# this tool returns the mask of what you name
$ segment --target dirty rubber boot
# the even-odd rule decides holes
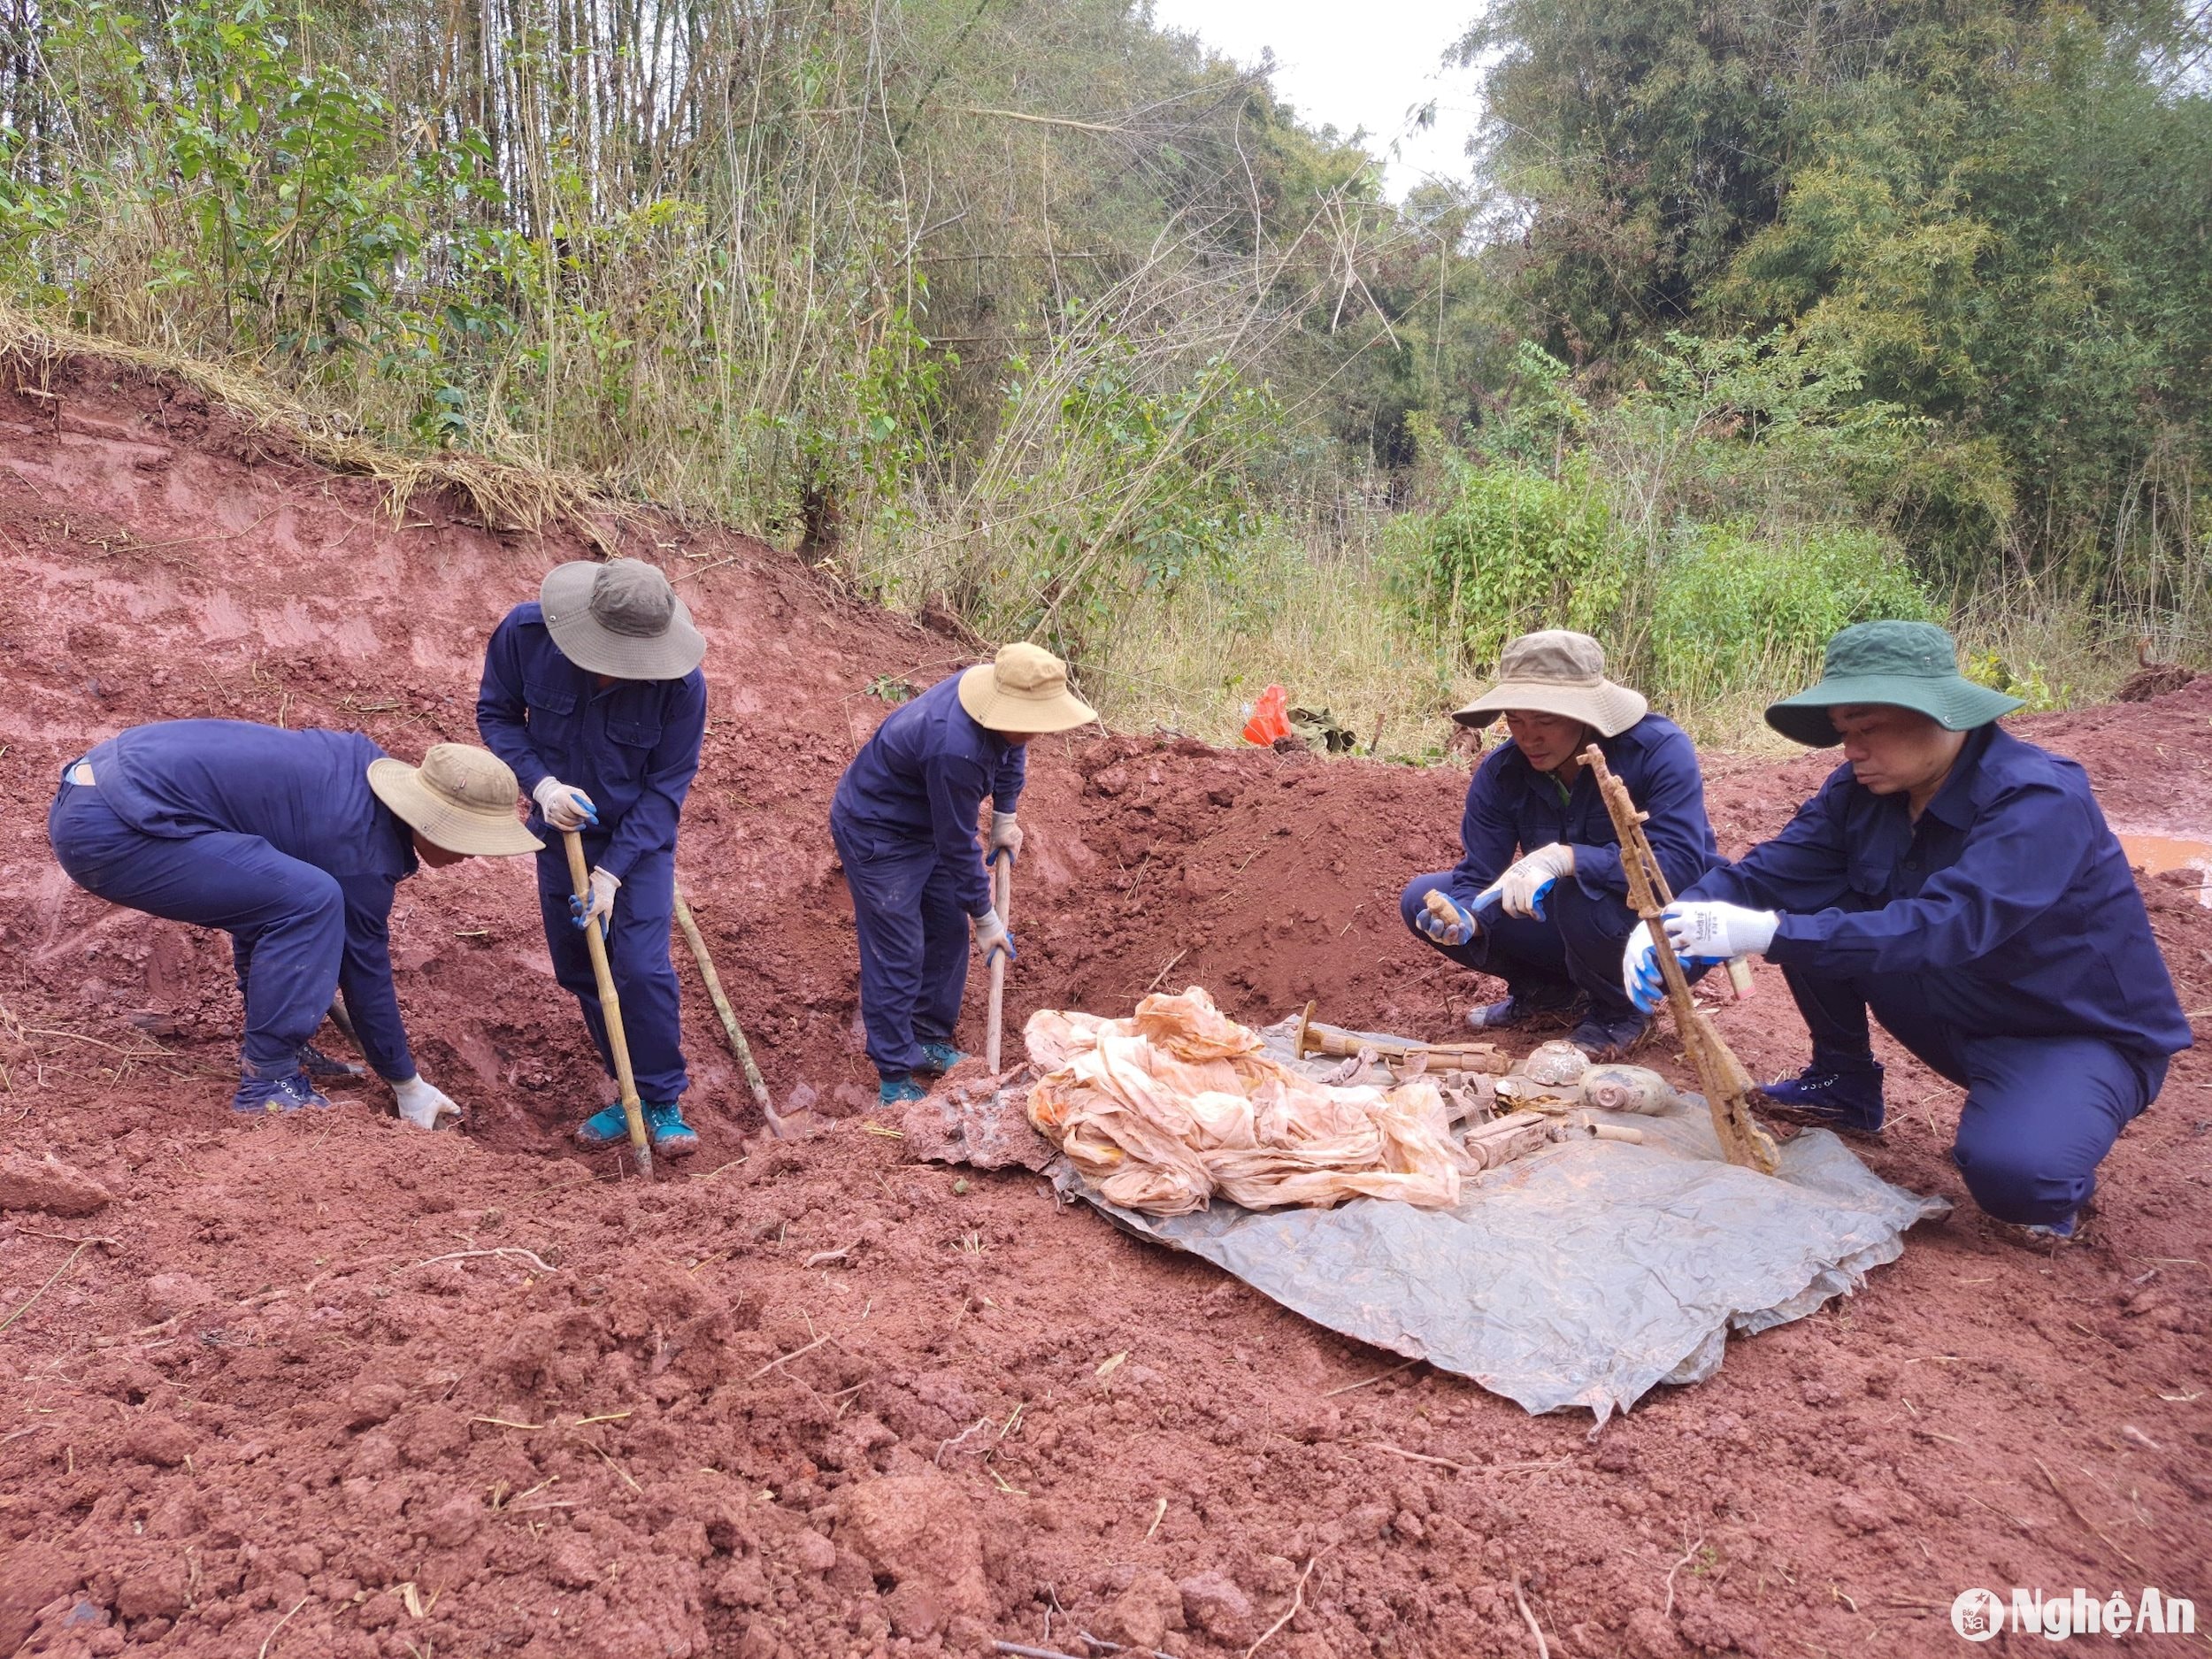
[[[1509,994],[1499,1001],[1470,1008],[1464,1018],[1469,1027],[1478,1033],[1520,1026],[1546,1017],[1565,1018],[1580,1012],[1586,1001],[1581,993],[1567,988],[1558,993]]]
[[[586,1149],[601,1149],[626,1143],[628,1139],[626,1115],[618,1102],[603,1109],[588,1118],[574,1132],[574,1140]]]
[[[882,1078],[879,1093],[879,1105],[886,1107],[925,1099],[927,1091],[908,1076]]]
[[[329,1109],[333,1103],[319,1092],[303,1071],[296,1071],[285,1076],[273,1079],[249,1076],[242,1079],[232,1102],[233,1110],[250,1114],[283,1114],[303,1109]]]
[[[1608,1022],[1594,1013],[1585,1017],[1568,1041],[1596,1064],[1623,1058],[1641,1038],[1650,1024],[1648,1018],[1634,1012],[1617,1021]]]
[[[1876,1135],[1881,1133],[1885,1115],[1881,1064],[1869,1060],[1863,1066],[1833,1069],[1819,1065],[1809,1066],[1796,1077],[1760,1085],[1760,1091],[1785,1119],[1854,1134]]]
[[[922,1043],[924,1060],[915,1070],[926,1073],[942,1074],[949,1071],[968,1056],[948,1041],[932,1041]]]
[[[671,1158],[687,1156],[697,1150],[700,1143],[697,1134],[684,1122],[679,1102],[649,1103],[643,1109],[649,1140],[654,1152]]]

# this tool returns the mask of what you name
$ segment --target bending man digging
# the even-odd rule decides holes
[[[2157,1096],[2170,1057],[2192,1040],[2126,859],[2078,764],[2013,737],[1993,723],[2020,703],[1961,677],[1950,634],[1929,624],[1884,620],[1847,627],[1829,643],[1822,682],[1767,709],[1769,725],[1809,748],[1841,744],[1845,761],[1778,836],[1692,885],[1668,911],[1668,935],[1686,961],[1762,952],[1780,965],[1811,1036],[1810,1065],[1764,1092],[1793,1117],[1851,1133],[1879,1133],[1885,1118],[1881,1067],[1872,1056],[1869,1012],[1924,1064],[1967,1091],[1952,1155],[1977,1202],[1993,1217],[2055,1237],[2070,1236],[2095,1186],[2095,1170],[2124,1127]],[[1655,1007],[1660,995],[1648,938],[1637,933],[1624,953],[1624,979],[1641,1007]]]
[[[544,578],[539,601],[517,605],[499,625],[488,645],[476,718],[486,744],[509,763],[538,807],[529,822],[554,832],[536,864],[542,923],[557,982],[573,995],[610,1079],[615,1069],[583,928],[602,922],[635,1079],[654,1150],[670,1157],[695,1152],[699,1141],[680,1113],[688,1077],[681,1050],[679,988],[670,956],[677,838],[681,808],[698,767],[706,720],[705,643],[664,574],[640,560],[564,563]],[[580,1144],[595,1149],[626,1140],[626,1117],[618,1102],[591,1112],[575,1132]],[[579,831],[591,870],[588,901],[574,896],[558,832]]]

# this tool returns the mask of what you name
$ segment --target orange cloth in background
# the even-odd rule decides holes
[[[1472,1166],[1449,1136],[1446,1105],[1433,1083],[1418,1079],[1388,1089],[1318,1085],[1265,1055],[1258,1034],[1223,1015],[1203,988],[1193,986],[1179,995],[1150,995],[1125,1021],[1047,1009],[1033,1014],[1024,1031],[1030,1057],[1043,1074],[1029,1094],[1028,1116],[1110,1202],[1148,1213],[1173,1216],[1205,1208],[1215,1193],[1250,1210],[1296,1205],[1328,1206],[1356,1194],[1446,1208],[1458,1202],[1462,1175]]]

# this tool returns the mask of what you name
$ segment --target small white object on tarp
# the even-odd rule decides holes
[[[1537,1413],[1584,1407],[1601,1423],[1661,1385],[1701,1382],[1720,1368],[1729,1332],[1752,1334],[1806,1316],[1902,1254],[1904,1232],[1951,1206],[1881,1180],[1832,1132],[1809,1129],[1785,1144],[1773,1177],[1726,1163],[1701,1096],[1684,1094],[1676,1111],[1657,1116],[1593,1111],[1594,1120],[1641,1129],[1640,1145],[1575,1138],[1468,1180],[1458,1203],[1444,1210],[1359,1197],[1333,1207],[1249,1210],[1217,1198],[1204,1210],[1165,1217],[1109,1204],[1063,1159],[1053,1171],[1059,1190],[1092,1204],[1131,1233],[1210,1260],[1285,1306],[1335,1332],[1466,1377]],[[1269,1032],[1270,1049],[1295,1064],[1279,1032]]]

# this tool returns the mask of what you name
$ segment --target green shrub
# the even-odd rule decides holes
[[[1479,467],[1447,453],[1451,501],[1437,513],[1407,515],[1394,528],[1392,539],[1402,594],[1414,610],[1471,663],[1492,663],[1506,640],[1536,628],[1563,626],[1595,633],[1615,617],[1625,586],[1627,561],[1618,556],[1609,536],[1609,516],[1600,494],[1588,487],[1578,461],[1561,478],[1515,465]]]
[[[1748,521],[1695,526],[1661,566],[1651,625],[1652,691],[1670,707],[1689,708],[1744,689],[1784,695],[1818,667],[1828,638],[1850,623],[1878,618],[1938,619],[1927,595],[1892,545],[1872,530],[1845,526],[1815,527],[1785,541],[1763,541]]]

